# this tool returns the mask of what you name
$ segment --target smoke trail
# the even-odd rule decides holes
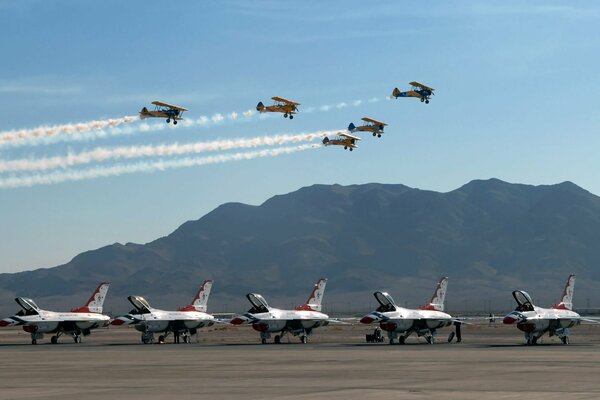
[[[159,132],[168,129],[176,129],[173,125],[162,123],[156,123],[150,124],[145,122],[134,126],[120,127],[116,124],[101,126],[97,125],[91,128],[83,129],[84,124],[76,124],[82,126],[80,130],[57,131],[50,135],[43,135],[36,132],[41,128],[29,130],[0,132],[0,148],[6,146],[18,147],[21,146],[35,146],[45,144],[50,144],[60,142],[83,142],[112,137],[125,136],[148,132]],[[232,112],[225,115],[218,113],[209,116],[203,116],[193,119],[187,118],[179,123],[177,127],[205,127],[216,124],[219,124],[227,120],[235,121],[240,119],[240,115],[236,112]],[[247,119],[254,116],[255,112],[251,110],[247,110],[242,113],[243,117]],[[124,117],[127,118],[134,118],[132,122],[140,119],[137,117]],[[19,134],[23,132],[35,132],[25,135]],[[53,129],[58,127],[42,128],[45,129]],[[63,125],[64,128],[70,125]],[[96,122],[105,122],[103,121],[93,121]]]
[[[286,134],[270,136],[224,140],[216,140],[208,142],[198,142],[183,144],[171,144],[113,147],[115,148],[96,148],[92,150],[64,156],[57,156],[35,159],[0,160],[0,173],[32,171],[44,171],[57,168],[67,168],[79,165],[109,160],[130,159],[134,158],[176,156],[206,152],[280,145],[291,143],[308,142],[338,133],[338,131],[317,131],[317,132],[297,134],[296,135]]]
[[[319,148],[321,146],[314,144],[305,144],[300,146],[290,147],[283,147],[250,152],[243,152],[231,154],[225,154],[206,157],[187,158],[172,160],[163,160],[115,165],[107,167],[98,167],[81,170],[70,170],[50,173],[0,179],[0,189],[24,187],[28,187],[36,185],[47,185],[60,183],[70,181],[77,181],[135,173],[146,172],[146,173],[171,169],[182,168],[237,161],[281,155],[311,149]]]
[[[27,129],[12,131],[0,132],[0,145],[7,143],[12,143],[50,137],[63,134],[66,135],[71,135],[82,132],[94,130],[100,130],[109,127],[114,127],[140,120],[137,116],[126,116],[121,118],[102,120],[91,121],[82,123],[58,125],[54,126],[43,126],[31,129]]]

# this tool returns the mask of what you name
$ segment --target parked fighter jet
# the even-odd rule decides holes
[[[212,326],[215,322],[214,316],[206,313],[208,299],[213,281],[207,279],[202,285],[193,300],[191,304],[176,311],[165,311],[152,308],[146,300],[140,296],[129,296],[128,300],[133,304],[134,308],[130,313],[119,317],[115,319],[110,323],[113,325],[125,325],[134,324],[135,329],[142,332],[141,339],[144,344],[154,343],[154,333],[162,333],[158,338],[158,343],[163,343],[170,333],[174,333],[174,342],[179,344],[179,338],[182,334],[184,343],[190,342],[190,336],[196,334],[198,329],[205,327]]]
[[[549,337],[556,336],[565,344],[569,344],[570,328],[579,324],[583,321],[594,323],[599,321],[583,318],[577,313],[572,310],[575,279],[575,275],[571,274],[568,278],[559,303],[548,309],[533,305],[530,295],[524,291],[520,290],[516,290],[511,293],[517,303],[517,308],[504,317],[503,323],[509,325],[516,324],[517,328],[524,332],[525,338],[527,345],[533,345],[537,344],[542,335],[548,331]]]
[[[235,317],[229,322],[234,325],[251,324],[253,328],[260,333],[261,343],[266,344],[272,333],[277,333],[274,337],[274,342],[279,343],[284,335],[290,333],[295,336],[300,336],[301,343],[307,343],[308,336],[312,334],[315,328],[328,325],[331,322],[338,322],[330,319],[328,315],[321,313],[321,304],[327,280],[328,279],[320,279],[314,286],[313,290],[307,301],[304,305],[296,307],[294,310],[283,310],[269,307],[265,299],[259,294],[251,293],[246,295],[253,307],[246,313]]]
[[[364,316],[359,322],[367,324],[378,322],[383,330],[387,331],[390,345],[394,343],[397,338],[400,344],[404,344],[407,337],[414,332],[419,337],[424,336],[429,344],[434,344],[437,329],[454,324],[456,327],[456,331],[450,334],[448,340],[450,342],[456,337],[459,343],[461,340],[461,321],[454,319],[448,314],[444,313],[444,303],[448,279],[444,277],[439,282],[429,303],[415,310],[402,308],[397,306],[391,296],[385,292],[375,292],[374,295],[380,306],[374,311]]]
[[[58,312],[48,311],[40,309],[32,299],[21,297],[17,297],[15,300],[23,309],[13,316],[0,320],[0,327],[23,325],[23,330],[31,334],[31,344],[37,344],[37,340],[41,340],[45,333],[55,333],[51,338],[51,344],[56,344],[60,336],[65,333],[70,334],[76,343],[81,343],[81,335],[86,336],[90,334],[91,329],[108,326],[111,317],[102,314],[103,304],[109,288],[109,283],[101,283],[84,306],[70,311],[72,312]]]

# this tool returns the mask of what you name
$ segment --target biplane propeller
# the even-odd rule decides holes
[[[353,149],[357,147],[356,142],[362,139],[355,136],[345,133],[340,133],[335,137],[331,139],[327,137],[323,138],[322,142],[324,146],[334,145],[339,146],[343,146],[345,150],[353,151]]]
[[[287,118],[289,115],[289,119],[293,119],[293,114],[297,114],[298,110],[299,103],[275,96],[271,98],[274,102],[274,104],[270,106],[265,106],[261,101],[257,104],[256,108],[260,113],[271,112],[278,112],[283,113],[284,118]]]
[[[176,125],[178,120],[184,119],[181,116],[184,111],[188,111],[188,109],[181,107],[158,101],[154,101],[151,103],[155,106],[153,110],[149,110],[145,106],[139,113],[141,119],[152,118],[166,118],[166,122],[169,123],[173,120],[173,124]]]
[[[425,104],[429,104],[429,101],[432,95],[434,95],[434,89],[415,81],[408,83],[412,86],[411,90],[402,92],[397,88],[394,89],[392,93],[392,98],[405,97],[414,97],[419,98],[421,102],[425,102]]]
[[[384,132],[384,128],[388,124],[369,118],[365,117],[361,119],[365,123],[362,125],[357,127],[351,122],[348,127],[348,131],[352,133],[358,131],[371,132],[373,136],[381,137]]]

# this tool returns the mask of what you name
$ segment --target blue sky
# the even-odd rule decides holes
[[[132,115],[156,98],[189,107],[188,119],[248,110],[276,95],[302,102],[299,115],[292,121],[277,116],[236,120],[86,141],[61,141],[33,146],[0,147],[0,160],[32,159],[78,153],[101,147],[167,144],[342,129],[366,115],[389,123],[383,139],[365,137],[353,154],[337,148],[320,148],[276,157],[29,187],[0,189],[0,273],[54,266],[69,261],[76,253],[116,242],[146,242],[167,234],[187,220],[198,218],[224,202],[236,201],[259,205],[269,197],[316,183],[400,183],[424,189],[450,191],[473,179],[496,177],[512,182],[548,184],[569,180],[600,195],[598,92],[600,88],[600,4],[592,1],[553,2],[549,1],[379,1],[314,1],[286,3],[275,1],[181,1],[170,3],[154,1],[0,1],[0,51],[3,55],[0,65],[0,132]],[[413,79],[436,87],[436,95],[428,106],[412,99],[386,100],[394,87],[406,88]],[[0,179],[18,175],[4,172]]]

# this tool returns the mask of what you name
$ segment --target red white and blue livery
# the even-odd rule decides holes
[[[97,288],[84,306],[67,312],[58,312],[43,310],[30,298],[18,297],[14,300],[23,308],[18,313],[10,317],[0,320],[0,327],[15,326],[22,326],[23,330],[31,334],[31,344],[37,344],[37,341],[43,339],[44,334],[52,333],[51,340],[52,345],[58,343],[58,338],[63,334],[71,335],[75,343],[81,343],[81,336],[86,336],[90,334],[92,329],[109,326],[110,317],[102,314],[104,301],[109,288],[109,283],[101,283]]]
[[[133,324],[136,330],[141,332],[141,341],[145,344],[153,343],[155,339],[154,334],[159,332],[158,342],[163,343],[168,335],[172,333],[174,336],[174,342],[178,344],[182,336],[184,343],[190,343],[190,335],[196,335],[199,329],[213,325],[216,321],[214,316],[207,313],[207,304],[210,292],[213,283],[212,279],[204,281],[190,305],[180,308],[176,311],[166,311],[152,308],[146,300],[140,296],[129,296],[128,299],[135,308],[127,314],[114,319],[111,323],[113,325],[128,325]]]
[[[305,304],[297,307],[293,310],[283,310],[271,307],[267,303],[262,295],[254,293],[250,293],[246,295],[253,307],[246,313],[233,318],[230,323],[236,325],[251,324],[254,330],[259,331],[261,341],[264,345],[271,338],[271,334],[275,333],[274,340],[275,343],[280,343],[282,338],[289,333],[295,336],[299,336],[302,343],[307,343],[308,337],[312,334],[314,329],[320,327],[328,325],[332,321],[329,316],[321,312],[321,306],[327,279],[322,278],[316,283],[310,296]]]
[[[570,328],[580,324],[583,321],[597,323],[598,321],[582,318],[579,314],[572,310],[573,306],[573,297],[575,280],[576,276],[572,273],[568,278],[561,297],[558,303],[549,308],[543,308],[534,305],[531,297],[527,292],[520,290],[516,290],[511,293],[517,303],[516,309],[505,316],[502,323],[509,325],[514,325],[525,334],[526,345],[534,345],[540,342],[543,335],[548,332],[549,337],[556,336],[565,344],[569,344]]]
[[[369,324],[375,322],[379,323],[382,330],[386,331],[390,344],[398,343],[403,345],[407,337],[414,333],[419,337],[424,337],[429,344],[434,344],[438,329],[454,324],[456,328],[455,332],[450,333],[448,340],[450,342],[456,337],[459,343],[461,339],[461,322],[444,312],[444,303],[448,281],[448,277],[444,277],[437,284],[430,302],[417,309],[408,309],[397,306],[393,299],[388,293],[379,291],[373,294],[380,306],[376,310],[364,316],[359,322]]]

